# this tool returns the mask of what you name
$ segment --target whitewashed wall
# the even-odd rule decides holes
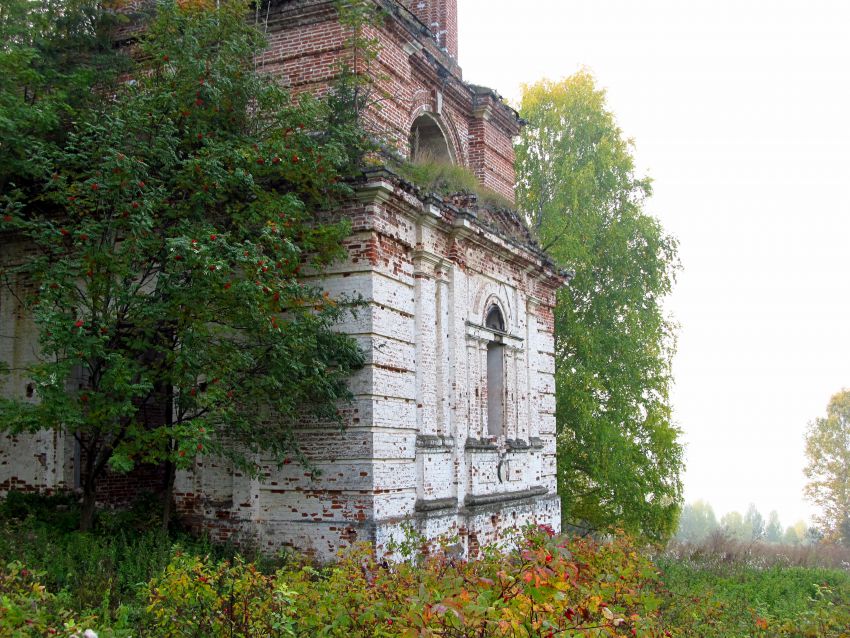
[[[43,431],[32,434],[24,433],[15,436],[0,433],[0,494],[13,490],[29,492],[53,492],[73,487],[72,444],[64,435],[53,431]],[[7,274],[9,285],[0,285],[0,360],[10,368],[10,375],[0,375],[0,394],[6,397],[36,401],[37,394],[24,370],[38,359],[38,341],[36,328],[21,302],[34,291],[28,284]],[[0,267],[10,269],[31,257],[23,241],[7,236],[0,241]]]
[[[367,364],[350,382],[356,400],[345,409],[346,429],[312,426],[298,432],[302,447],[320,473],[311,474],[294,462],[279,469],[266,461],[264,480],[251,481],[212,461],[203,460],[193,472],[181,473],[176,484],[181,506],[202,527],[223,539],[235,534],[250,538],[267,550],[292,546],[325,561],[353,541],[370,540],[383,552],[408,523],[428,538],[453,537],[466,552],[476,553],[479,546],[507,538],[519,527],[533,521],[558,527],[560,519],[555,474],[552,306],[557,277],[535,254],[484,229],[472,216],[422,201],[399,189],[390,179],[377,178],[360,192],[361,204],[350,211],[356,230],[349,243],[350,259],[322,276],[322,284],[332,293],[361,294],[368,305],[339,328],[355,336],[367,355]],[[496,335],[484,327],[485,312],[497,302],[506,320],[504,431],[501,437],[487,436],[486,345]]]

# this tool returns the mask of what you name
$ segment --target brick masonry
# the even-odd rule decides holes
[[[360,293],[367,306],[340,326],[364,348],[368,364],[350,380],[355,401],[343,410],[347,428],[312,423],[299,429],[298,441],[318,472],[311,473],[293,461],[280,466],[258,455],[262,478],[250,479],[216,458],[200,458],[191,471],[179,472],[174,486],[178,509],[187,521],[219,540],[246,539],[269,551],[290,546],[325,561],[351,542],[366,540],[384,552],[409,523],[428,538],[454,537],[463,553],[474,556],[484,544],[507,540],[518,526],[533,522],[560,527],[560,506],[556,491],[553,309],[556,291],[566,280],[538,250],[513,212],[480,209],[472,198],[443,199],[425,194],[383,169],[366,174],[349,206],[337,212],[353,221],[347,260],[314,277],[331,293]],[[493,91],[464,82],[457,61],[457,0],[374,0],[388,11],[385,23],[368,32],[380,42],[380,55],[366,71],[375,78],[377,105],[366,114],[366,126],[405,156],[412,123],[424,113],[440,126],[455,162],[468,166],[484,184],[513,202],[515,177],[512,140],[521,127],[518,117]],[[340,61],[349,55],[348,38],[329,0],[279,0],[271,4],[265,24],[270,45],[257,63],[296,91],[327,92]],[[0,440],[0,489],[59,490],[74,486],[73,445],[56,433]],[[0,295],[0,319],[13,338],[0,341],[2,359],[19,364],[33,356],[34,330],[9,292]],[[502,422],[500,435],[490,435],[487,387],[501,387]],[[499,343],[502,359],[501,384],[488,383],[488,344]],[[494,305],[504,317],[504,332],[485,327],[485,316]],[[26,380],[12,375],[2,390],[10,396],[26,391]],[[4,243],[2,261],[21,259],[26,247]],[[138,488],[158,480],[153,470],[138,479]],[[126,499],[126,488],[115,485],[115,493]]]
[[[348,242],[351,259],[322,274],[321,282],[332,294],[355,291],[363,294],[369,305],[339,328],[357,337],[367,356],[367,365],[351,381],[356,400],[346,411],[347,427],[341,433],[334,427],[308,426],[299,431],[301,445],[321,473],[312,475],[294,462],[280,468],[260,457],[265,479],[254,482],[212,459],[203,459],[193,472],[180,473],[177,483],[180,501],[187,517],[222,541],[236,534],[246,536],[268,551],[291,546],[325,560],[354,540],[369,540],[385,550],[390,539],[400,539],[404,522],[412,522],[426,537],[457,536],[466,551],[472,538],[478,546],[507,538],[517,526],[533,521],[559,527],[559,502],[556,494],[552,311],[555,291],[563,280],[539,254],[488,229],[473,210],[415,197],[391,174],[376,171],[358,190],[358,203],[345,213],[358,222]],[[496,437],[488,435],[486,346],[496,338],[505,342],[504,434]],[[500,306],[507,322],[504,335],[484,328],[484,316],[494,303]]]

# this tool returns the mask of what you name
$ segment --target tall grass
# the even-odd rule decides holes
[[[513,208],[513,204],[508,199],[494,191],[481,185],[475,174],[466,167],[435,158],[423,152],[417,156],[416,161],[395,163],[389,167],[403,178],[426,191],[433,192],[442,196],[446,196],[461,193],[471,193],[477,196],[479,203],[486,207],[504,209]]]
[[[79,507],[74,496],[40,496],[12,492],[0,504],[0,565],[18,560],[30,569],[42,573],[41,582],[52,591],[63,592],[67,605],[78,610],[108,608],[134,604],[142,587],[161,572],[172,559],[175,546],[197,555],[230,558],[237,552],[235,547],[213,545],[207,538],[192,536],[175,527],[167,531],[161,529],[161,505],[159,499],[150,495],[141,496],[130,509],[100,512],[94,530],[88,533],[78,531]]]
[[[801,546],[797,547],[757,542],[744,544],[720,533],[713,535],[700,544],[673,543],[654,560],[662,571],[665,582],[663,613],[670,625],[678,628],[683,636],[698,636],[702,638],[725,638],[729,636],[850,637],[850,564],[847,549],[826,545]]]
[[[761,541],[743,542],[734,539],[718,530],[699,543],[671,542],[666,549],[665,556],[676,561],[696,563],[706,567],[711,566],[720,570],[724,565],[745,566],[756,568],[785,567],[827,568],[850,570],[850,549],[833,544],[821,543],[806,545],[775,544]]]

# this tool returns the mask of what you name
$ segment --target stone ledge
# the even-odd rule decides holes
[[[498,503],[504,503],[513,501],[529,499],[548,494],[548,489],[542,486],[536,486],[529,489],[512,492],[481,495],[467,495],[464,500],[465,507],[473,507]]]
[[[420,512],[430,512],[451,509],[456,510],[458,505],[458,499],[455,497],[425,500],[418,500],[415,505],[415,511]]]
[[[416,438],[416,448],[440,451],[451,451],[453,448],[453,439],[450,437],[446,437],[439,435],[425,435],[419,434]]]
[[[495,442],[488,439],[480,439],[469,437],[466,441],[465,448],[468,450],[487,451],[498,452],[498,447]]]

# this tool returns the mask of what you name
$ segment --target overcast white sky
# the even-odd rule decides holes
[[[846,0],[459,0],[460,62],[468,81],[493,87],[515,103],[521,82],[568,76],[583,66],[593,71],[624,133],[635,140],[638,165],[654,179],[654,195],[647,207],[679,241],[684,270],[668,306],[681,326],[675,369],[674,408],[686,448],[685,500],[707,499],[719,515],[754,502],[764,515],[776,508],[785,526],[812,513],[802,496],[803,436],[807,422],[824,413],[830,395],[850,385],[850,90],[850,3]]]

